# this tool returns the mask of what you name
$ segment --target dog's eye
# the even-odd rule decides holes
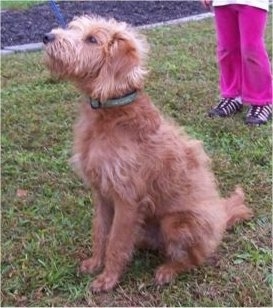
[[[94,44],[97,44],[97,41],[95,37],[94,36],[91,36],[87,37],[87,42]]]

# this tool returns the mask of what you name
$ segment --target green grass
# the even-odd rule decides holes
[[[94,278],[80,275],[77,270],[79,262],[91,253],[91,234],[92,200],[90,194],[70,169],[68,162],[70,156],[72,137],[72,126],[75,118],[79,95],[72,86],[64,82],[55,82],[43,66],[41,53],[15,55],[2,58],[2,217],[2,306],[198,306],[271,306],[272,277],[271,272],[272,257],[271,250],[271,149],[272,141],[270,125],[256,128],[247,127],[243,123],[245,112],[229,119],[211,119],[206,116],[207,109],[217,100],[217,71],[214,54],[215,43],[212,19],[178,26],[164,27],[146,31],[151,46],[150,73],[145,88],[160,109],[168,116],[172,117],[192,135],[202,140],[213,161],[213,166],[223,195],[228,194],[238,182],[243,186],[248,204],[255,211],[255,217],[250,222],[238,225],[226,235],[223,242],[209,263],[182,275],[172,284],[163,288],[157,288],[152,283],[154,268],[161,262],[157,255],[147,252],[137,253],[132,263],[117,289],[109,293],[94,295],[87,293],[88,282]],[[267,32],[267,44],[272,55],[270,25]]]
[[[26,9],[36,4],[38,4],[42,2],[44,2],[47,0],[2,0],[0,1],[1,9]]]

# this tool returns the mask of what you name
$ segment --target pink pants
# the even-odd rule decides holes
[[[226,5],[224,6],[215,7],[215,19],[217,38],[217,55],[220,74],[220,89],[222,97],[235,97],[240,96],[244,103],[254,105],[263,105],[272,103],[272,79],[269,59],[263,39],[267,20],[267,11],[247,5]]]

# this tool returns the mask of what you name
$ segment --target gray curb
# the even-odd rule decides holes
[[[215,14],[211,13],[202,13],[204,14],[200,14],[186,17],[165,22],[163,22],[147,25],[137,27],[137,28],[142,29],[150,29],[162,26],[180,24],[192,21],[197,21],[212,17]],[[8,55],[18,53],[32,52],[39,51],[43,48],[43,43],[30,43],[32,44],[27,44],[10,46],[4,47],[5,48],[1,50],[0,56]]]
[[[1,56],[5,55],[9,55],[14,53],[14,51],[10,50],[2,49],[1,52]]]
[[[4,50],[5,52],[5,50],[13,52],[28,52],[41,50],[43,43],[32,43],[30,44],[26,44],[10,46],[5,47]]]
[[[136,28],[143,29],[149,29],[158,27],[162,26],[171,25],[181,24],[192,21],[197,21],[213,17],[214,15],[214,13],[208,12],[210,13],[206,13],[195,15],[182,18],[168,21],[164,22],[162,22],[146,25],[140,26]]]

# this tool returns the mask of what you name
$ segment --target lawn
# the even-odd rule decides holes
[[[2,0],[0,1],[1,7],[1,9],[26,9],[36,4],[38,4],[47,0]]]
[[[91,254],[91,240],[92,196],[70,169],[68,162],[71,150],[73,124],[80,95],[70,84],[53,80],[44,67],[41,53],[21,54],[3,57],[1,65],[2,93],[2,294],[2,306],[223,306],[227,307],[236,306],[272,306],[271,290],[272,286],[271,221],[271,206],[272,134],[271,125],[260,127],[246,127],[243,122],[246,111],[229,119],[209,119],[206,114],[209,107],[215,103],[218,95],[217,84],[217,71],[214,54],[215,42],[212,20],[167,27],[162,27],[145,31],[151,46],[151,54],[149,64],[150,73],[145,88],[162,112],[173,118],[193,136],[204,141],[204,145],[211,157],[222,195],[226,195],[239,183],[244,188],[248,205],[255,211],[255,217],[249,222],[238,225],[226,235],[218,250],[208,263],[187,273],[181,274],[175,282],[163,288],[157,288],[152,284],[154,269],[161,262],[155,253],[137,252],[131,265],[116,289],[108,293],[92,295],[87,290],[88,282],[94,278],[80,275],[77,270],[80,261]],[[267,32],[268,52],[272,55],[271,24]]]

